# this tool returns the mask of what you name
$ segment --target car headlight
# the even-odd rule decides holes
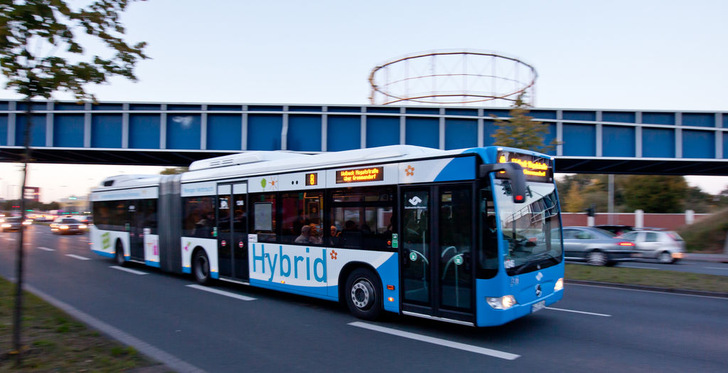
[[[487,303],[494,309],[502,310],[506,310],[514,306],[516,302],[515,298],[511,295],[507,295],[500,297],[486,297]]]
[[[564,285],[564,281],[563,278],[559,278],[556,282],[554,288],[554,292],[558,291],[563,290]]]
[[[87,225],[83,225],[83,224],[78,227],[81,229],[87,229]]]

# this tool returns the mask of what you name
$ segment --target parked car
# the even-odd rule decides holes
[[[585,261],[591,265],[612,266],[621,261],[626,261],[633,260],[633,256],[636,252],[634,242],[616,237],[613,233],[598,228],[590,227],[563,227],[563,240],[566,260]]]
[[[632,226],[626,225],[596,225],[595,228],[597,228],[605,230],[613,233],[618,237],[635,230],[636,229]]]
[[[21,217],[17,216],[13,216],[9,217],[0,217],[0,232],[13,231],[19,231],[21,227],[22,223]]]
[[[79,233],[81,234],[87,232],[87,225],[72,218],[66,217],[57,219],[50,225],[52,233],[59,234],[75,234]]]
[[[627,233],[622,238],[632,241],[636,244],[637,253],[637,257],[655,259],[662,263],[669,264],[675,263],[682,259],[685,251],[685,243],[679,234],[673,231],[640,230]]]

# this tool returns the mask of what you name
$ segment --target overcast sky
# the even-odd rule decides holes
[[[136,83],[114,78],[111,85],[88,87],[100,101],[133,101],[215,103],[368,104],[369,91],[368,76],[373,67],[407,54],[444,49],[490,51],[521,59],[538,70],[535,103],[539,108],[571,108],[728,111],[726,96],[728,48],[724,47],[728,36],[728,1],[530,1],[451,0],[447,1],[315,1],[151,0],[132,4],[122,18],[129,42],[148,41],[146,52],[152,59],[138,63]],[[158,172],[158,168],[140,170],[132,167],[46,167],[34,165],[29,184],[43,187],[43,200],[50,201],[72,193],[83,194],[105,176],[121,173]],[[17,165],[0,164],[0,197],[19,184]],[[728,185],[727,178],[688,179],[710,193],[717,193]],[[1,90],[0,98],[19,98],[12,91]],[[69,99],[68,95],[58,94],[55,99]]]

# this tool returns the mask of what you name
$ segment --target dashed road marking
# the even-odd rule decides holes
[[[111,268],[122,271],[138,275],[146,275],[149,273],[145,272],[136,270],[122,267],[120,266],[113,266],[109,267]]]
[[[349,325],[374,331],[406,338],[423,342],[475,353],[507,360],[514,360],[520,357],[519,355],[497,350],[480,347],[447,340],[394,329],[379,326],[362,322],[354,322],[347,324]]]
[[[44,247],[37,247],[37,249],[45,251],[51,252],[55,251],[55,249]]]
[[[236,299],[247,301],[252,301],[257,299],[255,298],[246,296],[228,292],[220,290],[213,288],[203,286],[194,284],[190,285],[185,285],[188,287],[216,294],[225,296]]]
[[[90,260],[92,259],[87,257],[71,254],[66,254],[67,257],[70,257],[76,259],[85,261]]]
[[[546,307],[547,310],[557,311],[574,313],[588,315],[593,316],[606,317],[610,317],[613,315],[590,312],[565,309],[549,307]]]

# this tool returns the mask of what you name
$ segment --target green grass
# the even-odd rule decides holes
[[[728,276],[709,275],[663,270],[642,269],[636,268],[602,267],[574,264],[566,264],[566,281],[573,280],[578,280],[620,284],[638,285],[673,290],[687,290],[712,292],[728,294]]]
[[[93,330],[59,310],[27,292],[24,293],[24,305],[22,327],[22,339],[23,349],[21,365],[17,367],[12,343],[13,327],[13,312],[15,301],[15,285],[0,277],[0,372],[114,372],[150,369],[156,371],[164,371],[164,367],[139,354],[134,348],[123,345]]]
[[[686,248],[688,252],[705,253],[723,253],[724,245],[726,238],[726,234],[728,231],[728,208],[715,213],[709,217],[703,218],[692,224],[680,228],[677,232],[682,236],[686,243]]]

